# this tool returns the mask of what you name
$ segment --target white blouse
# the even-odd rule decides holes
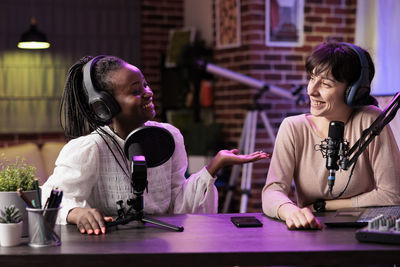
[[[94,133],[74,139],[67,143],[61,151],[56,161],[56,166],[53,173],[42,187],[42,199],[44,204],[52,189],[56,187],[63,192],[63,198],[57,220],[58,224],[67,224],[66,218],[70,210],[75,207],[96,208],[100,210],[104,216],[116,216],[118,207],[116,202],[122,199],[126,208],[126,200],[131,199],[133,195],[131,186],[130,167],[126,158],[121,156],[114,144],[106,137],[110,146],[121,165],[119,165],[102,137],[98,133]],[[148,191],[143,193],[145,214],[182,213],[217,213],[218,197],[217,190],[214,184],[216,178],[211,176],[205,167],[199,172],[192,174],[187,180],[184,175],[187,168],[187,157],[183,137],[178,129],[169,124],[149,121],[145,125],[165,128],[173,135],[175,142],[175,150],[171,158],[162,165],[147,169]],[[122,149],[125,142],[107,126],[102,128],[116,139]]]

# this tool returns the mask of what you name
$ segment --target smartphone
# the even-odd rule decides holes
[[[241,228],[248,227],[262,227],[263,224],[255,217],[253,216],[243,216],[239,217],[231,217],[231,220],[234,225]]]

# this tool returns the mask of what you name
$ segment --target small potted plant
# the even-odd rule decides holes
[[[32,165],[27,164],[24,159],[17,157],[14,163],[12,163],[2,154],[0,156],[2,160],[0,160],[0,207],[7,207],[13,205],[19,210],[23,221],[26,222],[28,221],[27,216],[26,207],[24,202],[17,193],[17,189],[21,188],[25,196],[30,200],[36,199],[36,193],[34,184],[36,178],[35,174],[36,168]],[[24,223],[22,232],[22,236],[28,236],[28,224]]]
[[[0,245],[5,247],[16,246],[21,243],[21,239],[22,225],[23,225],[21,215],[19,209],[14,206],[15,205],[11,205],[7,207],[0,211]]]

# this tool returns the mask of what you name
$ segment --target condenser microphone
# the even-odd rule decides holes
[[[326,163],[326,167],[329,171],[328,182],[328,186],[331,193],[333,186],[335,182],[335,174],[339,167],[338,163],[339,161],[339,152],[342,148],[343,144],[344,128],[344,123],[340,121],[331,121],[329,124],[329,129],[327,142]]]

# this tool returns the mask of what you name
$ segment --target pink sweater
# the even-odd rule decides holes
[[[321,152],[315,150],[315,144],[321,144],[321,140],[312,127],[305,114],[285,118],[279,129],[265,185],[262,192],[262,205],[264,213],[271,217],[277,217],[277,210],[283,203],[293,202],[288,198],[293,178],[296,190],[297,205],[302,208],[314,202],[319,198],[330,199],[327,183],[328,172],[325,166],[326,159],[322,157]],[[369,145],[357,160],[354,172],[349,185],[342,198],[351,198],[353,207],[359,207],[385,205],[400,205],[400,153],[392,132],[388,124],[382,131]],[[381,112],[377,107],[367,106],[354,111],[352,116],[345,125],[344,137],[348,142],[351,148],[360,137],[363,130],[368,128]],[[346,171],[337,171],[333,194],[336,195],[343,190],[351,170],[352,166]]]

